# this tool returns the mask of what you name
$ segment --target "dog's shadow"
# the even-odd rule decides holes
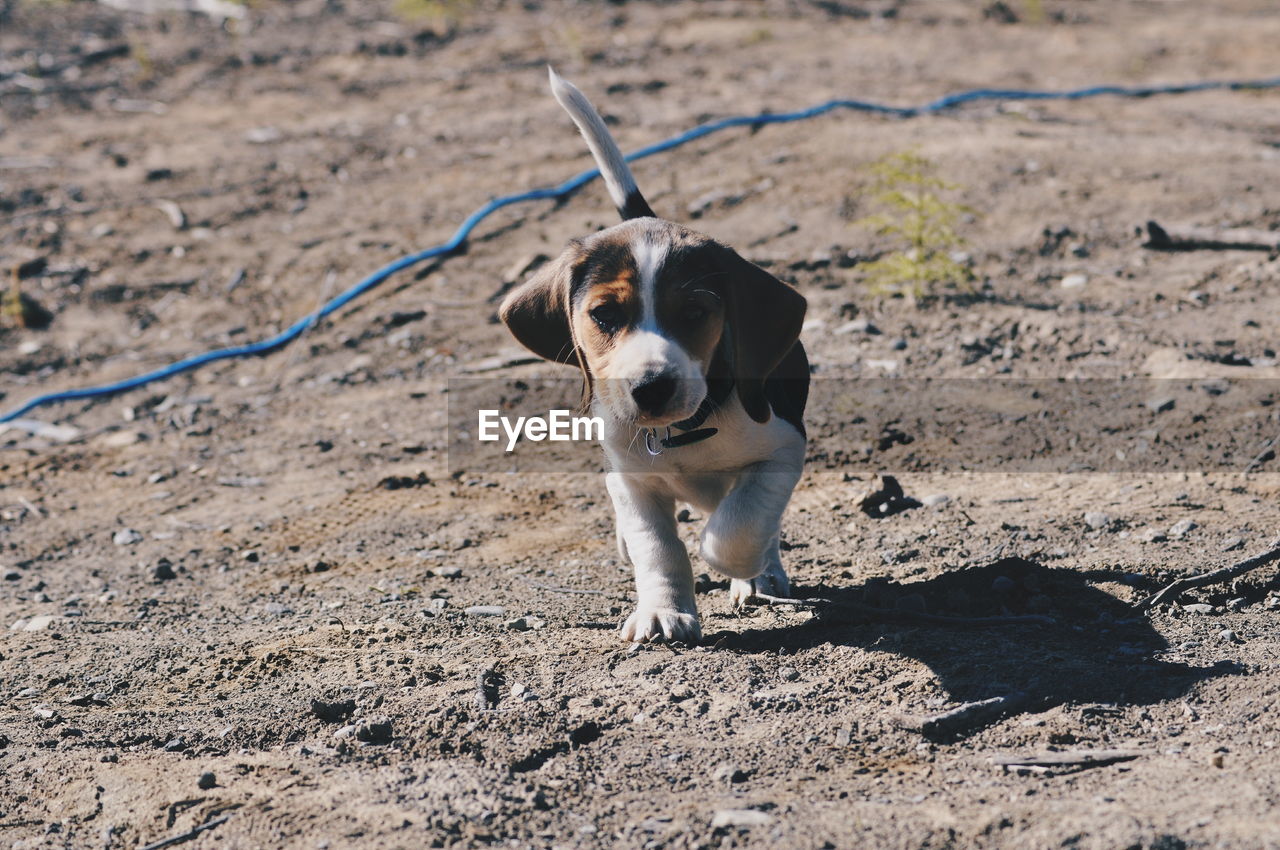
[[[1170,648],[1145,615],[1089,582],[1100,577],[1065,568],[1052,569],[1022,558],[1006,558],[986,566],[962,569],[920,582],[871,581],[856,587],[801,586],[792,590],[795,598],[819,597],[832,603],[819,607],[819,615],[804,624],[788,627],[722,631],[707,635],[706,642],[722,650],[752,653],[763,651],[791,652],[830,644],[865,647],[916,658],[931,668],[950,699],[962,703],[1015,694],[1026,694],[1025,710],[1045,710],[1061,704],[1147,705],[1181,696],[1200,680],[1239,672],[1229,662],[1203,669],[1160,657]],[[1019,622],[978,627],[960,622],[914,622],[895,612],[917,612],[961,618],[1038,614],[1050,618],[1043,622]],[[884,616],[866,616],[869,607]]]

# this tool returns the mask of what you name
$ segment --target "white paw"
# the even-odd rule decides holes
[[[696,613],[686,613],[673,609],[649,609],[641,608],[629,616],[621,629],[621,635],[624,640],[632,642],[647,642],[661,640],[683,642],[690,645],[698,643],[702,636],[699,620]]]
[[[732,579],[730,586],[730,599],[734,607],[740,607],[758,595],[785,597],[790,596],[790,582],[782,567],[775,563],[759,576],[751,580]]]

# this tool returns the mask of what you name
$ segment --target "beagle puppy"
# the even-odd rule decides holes
[[[805,452],[803,413],[809,390],[808,359],[798,339],[806,308],[805,298],[725,245],[681,225],[655,217],[604,122],[584,94],[550,70],[551,91],[585,137],[623,223],[569,242],[564,252],[507,295],[498,314],[519,342],[544,359],[580,368],[591,412],[605,422],[603,444],[608,463],[607,486],[616,514],[617,543],[622,558],[634,566],[638,603],[620,630],[627,641],[669,640],[696,643],[701,637],[690,557],[677,531],[676,504],[688,504],[709,517],[700,536],[700,557],[731,580],[731,599],[738,606],[757,592],[786,596],[790,586],[780,558],[780,520],[800,475]]]

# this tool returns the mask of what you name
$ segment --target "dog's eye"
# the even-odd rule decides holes
[[[705,304],[696,299],[689,299],[685,304],[682,311],[683,318],[689,322],[699,322],[705,319],[708,315],[709,311]]]
[[[622,308],[616,302],[607,302],[594,307],[589,314],[592,319],[601,330],[607,333],[615,331],[621,326],[623,319]]]

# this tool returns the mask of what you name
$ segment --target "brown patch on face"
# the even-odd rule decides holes
[[[637,271],[629,251],[623,246],[605,245],[593,253],[590,264],[574,297],[572,320],[575,338],[586,359],[590,373],[598,378],[607,378],[610,356],[628,329],[638,320],[641,313],[640,297],[637,286]]]

